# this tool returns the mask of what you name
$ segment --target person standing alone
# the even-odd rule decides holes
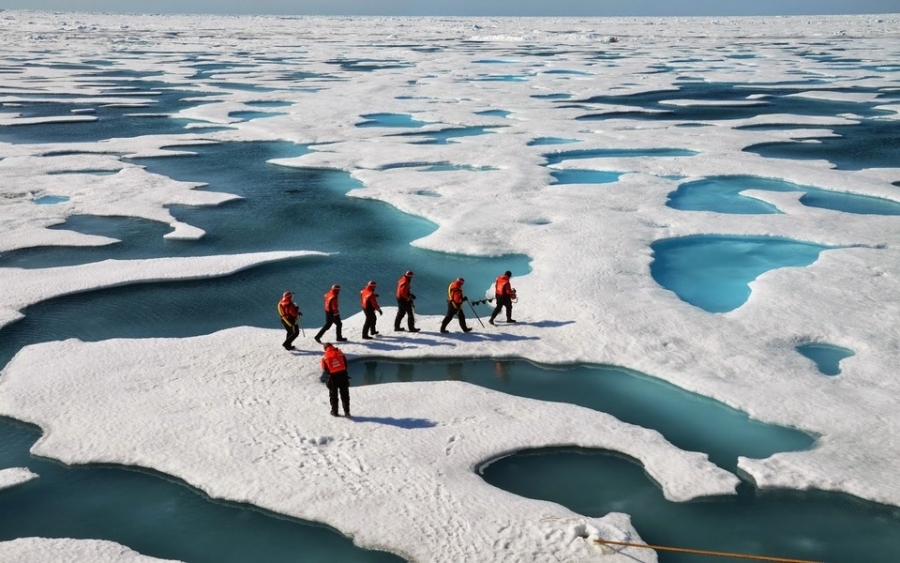
[[[444,318],[441,325],[440,332],[445,333],[449,332],[446,328],[450,321],[455,315],[459,320],[460,326],[464,332],[470,332],[472,329],[466,326],[465,315],[461,304],[469,299],[463,293],[462,288],[465,281],[461,276],[450,284],[448,288],[448,295],[447,299],[448,307],[447,313]]]
[[[316,342],[321,343],[321,338],[328,329],[333,325],[336,327],[336,338],[339,342],[348,340],[342,336],[342,324],[339,309],[339,303],[338,299],[341,286],[335,283],[324,297],[325,323],[315,337]]]
[[[282,323],[286,331],[286,337],[283,346],[286,350],[294,350],[293,342],[299,335],[299,317],[303,315],[299,310],[296,304],[292,301],[293,293],[289,291],[285,291],[282,298],[278,303],[277,308]]]
[[[514,323],[517,321],[511,317],[512,305],[512,300],[516,298],[516,290],[510,286],[511,271],[507,271],[496,279],[495,286],[495,292],[496,306],[491,315],[489,323],[493,325],[495,319],[504,307],[506,308],[506,323]]]
[[[397,282],[396,296],[398,305],[397,315],[394,322],[394,331],[404,331],[400,324],[402,320],[406,315],[409,332],[418,332],[421,330],[415,327],[414,310],[414,306],[413,302],[416,297],[411,291],[411,282],[414,275],[413,271],[407,271]]]
[[[362,336],[363,339],[370,339],[375,335],[379,334],[376,329],[376,323],[377,319],[375,312],[377,311],[379,315],[383,314],[377,300],[378,294],[375,293],[376,281],[369,281],[364,289],[360,291],[361,297],[361,304],[365,317]]]
[[[320,363],[323,371],[327,373],[326,387],[328,388],[332,416],[338,416],[338,395],[343,406],[344,415],[350,418],[349,385],[349,377],[346,359],[341,350],[330,343],[325,343],[323,356]]]

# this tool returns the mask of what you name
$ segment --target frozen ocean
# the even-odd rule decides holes
[[[900,324],[900,15],[767,18],[473,18],[190,16],[0,11],[0,561],[164,561],[664,562],[755,560],[894,563],[900,559]],[[331,417],[315,334],[324,322],[323,295],[339,283],[353,417]],[[397,278],[413,270],[417,333],[394,330]],[[294,292],[304,329],[293,350],[285,350],[276,304],[285,290]],[[518,296],[509,322],[490,323],[495,279],[509,269]],[[374,340],[363,340],[359,290],[376,280],[382,311]],[[449,283],[464,277],[466,333],[455,320],[441,333]]]

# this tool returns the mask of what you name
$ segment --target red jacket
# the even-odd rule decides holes
[[[495,296],[510,296],[512,292],[510,284],[510,277],[504,274],[497,278],[495,284]]]
[[[365,309],[381,311],[380,307],[377,301],[377,297],[375,293],[375,287],[366,286],[360,293],[361,295],[361,304],[363,309]]]
[[[338,306],[339,306],[338,296],[339,292],[334,290],[329,290],[324,297],[324,309],[326,313],[339,314]]]
[[[460,307],[464,297],[462,289],[462,283],[457,280],[451,283],[448,288],[448,302],[453,303],[458,308]]]
[[[324,355],[321,360],[321,365],[322,369],[330,374],[346,371],[347,367],[346,359],[341,350],[334,346],[330,346],[325,349]]]
[[[410,285],[411,287],[410,278],[405,275],[398,280],[397,285],[396,295],[397,299],[399,299],[407,301],[411,299]]]
[[[299,310],[295,304],[289,299],[282,299],[278,304],[278,311],[279,315],[287,324],[292,325],[297,319],[299,314]]]

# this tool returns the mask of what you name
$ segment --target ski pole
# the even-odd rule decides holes
[[[479,322],[483,328],[486,328],[484,324],[481,320],[476,311],[472,302],[467,299],[465,300],[469,303],[471,310],[472,308],[473,313],[479,321]]]
[[[304,338],[305,338],[305,332],[302,326],[302,322],[300,317],[298,317],[298,325],[301,330],[301,333]]]

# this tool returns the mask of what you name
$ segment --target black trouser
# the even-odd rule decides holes
[[[284,348],[289,348],[297,337],[299,336],[300,330],[298,324],[290,324],[281,319],[282,324],[286,330],[286,338],[283,344]]]
[[[413,301],[410,299],[405,299],[397,298],[398,310],[394,325],[395,330],[399,330],[402,319],[407,316],[408,329],[412,331],[415,327],[415,322],[413,308]]]
[[[506,316],[507,320],[511,320],[512,300],[510,296],[506,295],[496,296],[496,306],[491,315],[490,320],[493,321],[501,311],[501,308],[506,307]]]
[[[365,317],[365,321],[362,333],[363,337],[367,337],[371,331],[373,336],[377,333],[376,328],[376,320],[377,322],[376,312],[374,308],[365,308],[364,311]]]
[[[342,322],[339,314],[328,312],[326,312],[326,321],[324,325],[317,334],[315,338],[318,341],[333,324],[336,328],[336,337],[339,341],[342,337]]]
[[[458,317],[460,327],[465,331],[467,328],[465,321],[465,316],[461,303],[458,308],[453,302],[448,302],[448,308],[447,313],[444,318],[441,325],[441,330],[446,330],[447,326],[454,316]]]
[[[338,397],[340,393],[340,400],[343,406],[344,414],[348,416],[350,412],[349,389],[349,376],[346,369],[337,373],[329,374],[326,384],[329,391],[329,396],[332,414],[336,414],[338,407]]]

